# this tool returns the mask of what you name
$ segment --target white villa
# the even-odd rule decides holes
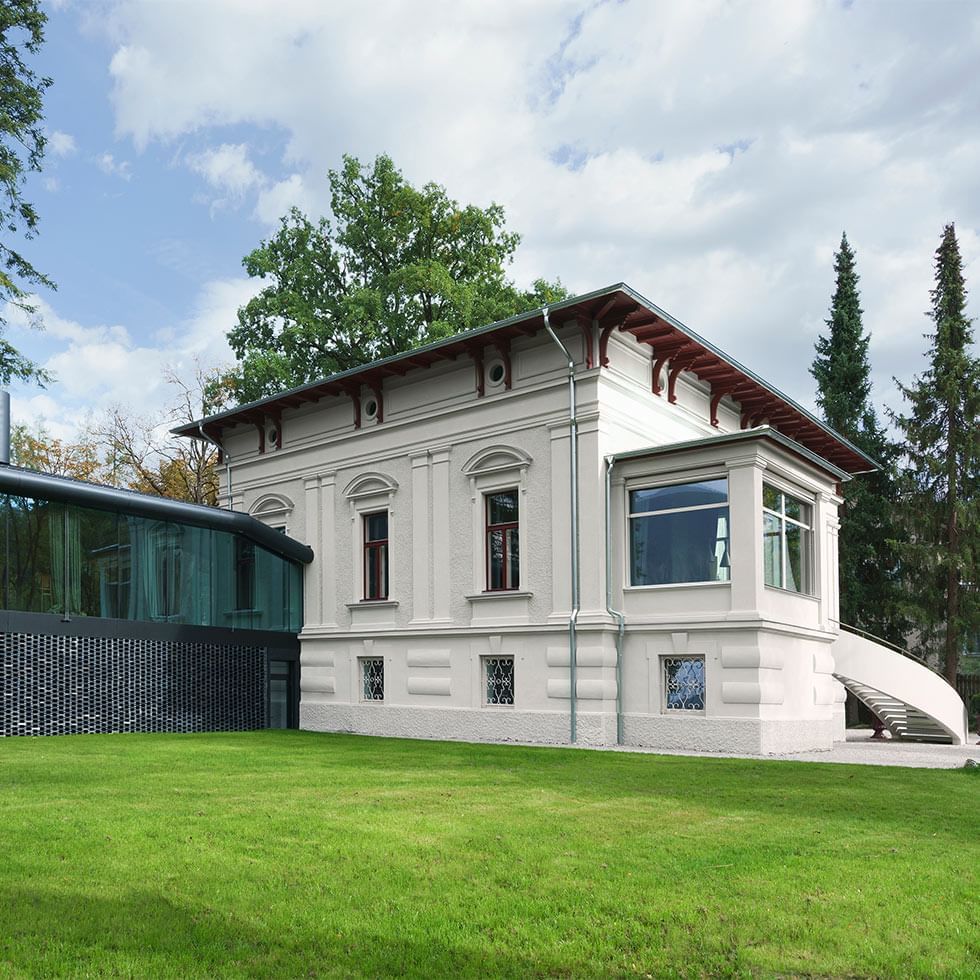
[[[223,449],[223,493],[228,505],[312,547],[315,558],[306,568],[299,666],[299,724],[303,729],[405,736],[663,747],[765,753],[826,749],[843,736],[845,685],[870,704],[895,735],[965,740],[962,702],[929,670],[866,639],[840,632],[837,589],[837,533],[842,484],[876,464],[811,414],[631,289],[622,283],[420,348],[184,426],[177,433],[213,441]]]

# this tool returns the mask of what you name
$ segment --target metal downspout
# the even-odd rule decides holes
[[[206,434],[203,428],[203,422],[198,425],[198,431],[203,439],[217,448],[220,454],[224,457],[225,463],[227,491],[227,502],[229,511],[233,511],[232,484],[230,461],[230,456],[221,444],[211,437]]]
[[[611,480],[612,470],[616,460],[615,456],[606,456],[605,461],[605,554],[606,610],[617,622],[616,653],[616,712],[617,744],[623,745],[624,741],[623,702],[623,648],[625,628],[625,615],[612,607],[612,569],[611,565],[612,553],[611,508]]]
[[[572,607],[569,619],[569,649],[570,661],[569,668],[570,690],[570,742],[575,743],[577,739],[577,643],[576,626],[580,608],[580,584],[579,561],[580,554],[578,468],[578,439],[575,370],[575,360],[550,325],[548,306],[542,309],[545,328],[552,339],[566,357],[568,368],[570,447],[570,475],[571,543]]]

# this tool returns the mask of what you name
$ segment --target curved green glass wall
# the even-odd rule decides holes
[[[7,610],[56,614],[66,617],[92,617],[242,629],[257,629],[298,633],[302,625],[302,566],[270,551],[243,536],[229,532],[42,499],[0,494],[0,604]]]

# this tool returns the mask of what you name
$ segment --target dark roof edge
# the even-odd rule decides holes
[[[16,495],[53,500],[101,509],[107,509],[152,519],[165,520],[238,534],[285,558],[308,565],[315,555],[310,547],[271,528],[247,514],[128,491],[36,472],[8,465],[0,465],[0,491]]]
[[[545,306],[528,310],[505,319],[468,330],[377,360],[288,389],[182,425],[170,430],[172,434],[198,436],[201,425],[216,423],[224,419],[303,392],[328,382],[341,381],[400,360],[457,343],[463,342],[534,317],[541,316]],[[632,295],[642,302],[647,302],[622,282],[598,290],[575,296],[547,306],[550,312],[621,291]]]
[[[676,452],[687,451],[762,438],[768,438],[795,453],[834,476],[841,482],[850,481],[855,474],[848,473],[827,460],[769,426],[765,425],[745,430],[676,443],[627,451],[609,455],[606,459],[616,462]]]
[[[784,402],[791,408],[869,464],[868,472],[880,469],[881,465],[840,433],[815,416],[793,399],[765,380],[624,282],[620,282],[546,306],[551,313],[595,299],[621,292],[650,311]],[[519,322],[541,316],[545,307],[541,306],[493,323],[469,330],[320,379],[297,386],[172,429],[172,434],[197,438],[202,436],[201,425],[219,423],[223,420],[290,396],[296,395],[327,382],[341,381],[399,360],[488,334]]]
[[[785,402],[791,407],[869,463],[869,470],[856,472],[869,472],[881,469],[881,465],[840,433],[814,415],[793,399],[732,357],[715,346],[679,320],[660,308],[631,287],[621,283],[618,287],[628,294],[639,303],[643,304],[658,316],[702,345],[713,354],[731,365],[755,382]]]

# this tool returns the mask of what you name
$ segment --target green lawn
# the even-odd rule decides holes
[[[980,770],[936,771],[417,742],[287,732],[218,735],[100,736],[0,740],[0,976],[284,976],[690,975],[977,976],[980,972]]]

